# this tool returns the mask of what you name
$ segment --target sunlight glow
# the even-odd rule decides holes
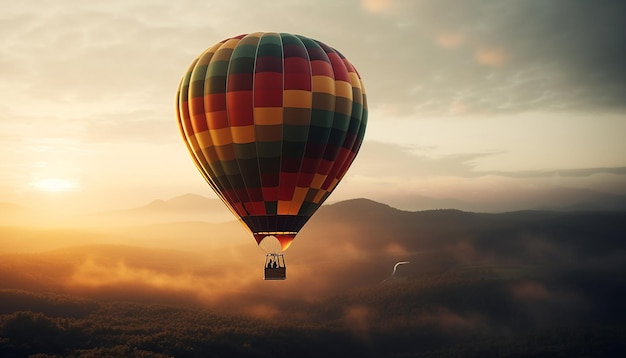
[[[78,184],[74,181],[66,179],[60,178],[45,178],[35,181],[30,185],[36,190],[48,192],[63,192],[74,191],[78,189]]]

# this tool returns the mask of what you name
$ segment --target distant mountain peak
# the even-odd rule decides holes
[[[390,206],[390,205],[366,198],[354,198],[356,199],[351,199],[335,202],[327,205],[331,206],[336,207],[343,207],[350,208],[348,207],[370,208],[375,208],[399,210]]]
[[[164,200],[160,199],[156,199],[145,205],[136,208],[130,209],[128,210],[147,210],[145,209],[152,210],[162,210],[167,209],[167,204]]]
[[[161,199],[156,199],[145,205],[125,210],[128,211],[178,211],[201,210],[205,210],[209,208],[215,208],[216,206],[223,205],[219,199],[212,199],[196,194],[188,193],[165,200]]]
[[[177,196],[169,199],[165,201],[169,206],[180,209],[192,209],[194,210],[214,206],[218,203],[221,205],[223,205],[219,199],[214,199],[208,198],[204,196],[196,194],[189,193],[183,195]]]
[[[202,201],[213,200],[215,199],[210,199],[204,196],[197,194],[191,193],[187,193],[177,196],[173,197],[167,200],[164,201],[168,202],[189,201]]]

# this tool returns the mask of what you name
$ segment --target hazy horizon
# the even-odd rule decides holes
[[[6,202],[0,202],[0,227],[10,227],[73,228],[107,226],[122,227],[153,224],[165,222],[171,223],[184,222],[223,223],[236,222],[236,219],[221,201],[211,195],[206,196],[192,193],[188,193],[168,198],[156,198],[133,206],[93,209],[92,211],[52,210],[35,206],[27,206]],[[507,202],[469,201],[446,198],[438,199],[419,196],[390,196],[386,198],[364,197],[341,200],[329,200],[321,206],[333,205],[355,200],[370,200],[405,212],[415,212],[448,209],[457,210],[473,213],[505,213],[523,211],[582,212],[626,212],[626,196],[606,194],[589,190],[570,189],[539,192],[537,197],[526,197],[510,198]]]

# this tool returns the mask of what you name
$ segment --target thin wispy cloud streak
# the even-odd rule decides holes
[[[590,168],[535,170],[509,171],[493,171],[477,169],[475,163],[483,158],[507,154],[504,152],[472,153],[434,157],[428,155],[415,153],[415,150],[410,147],[378,142],[372,142],[363,151],[367,157],[368,163],[376,163],[372,166],[358,165],[355,170],[361,175],[376,176],[387,176],[393,173],[400,176],[455,176],[469,178],[491,175],[516,178],[539,178],[556,176],[569,177],[583,177],[601,174],[626,175],[626,167],[598,167]],[[414,165],[405,166],[409,162]]]
[[[482,172],[483,175],[496,175],[508,177],[523,178],[555,177],[553,176],[562,177],[586,177],[598,174],[626,175],[626,167],[614,167],[612,168],[589,168],[571,169],[536,171],[506,172],[495,171],[491,172]]]

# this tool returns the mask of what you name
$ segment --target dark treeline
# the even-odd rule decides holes
[[[626,352],[626,332],[620,304],[608,302],[609,307],[581,307],[547,299],[523,304],[513,299],[508,288],[528,284],[535,274],[531,272],[510,272],[501,268],[475,268],[419,278],[410,278],[388,282],[312,303],[293,303],[271,319],[257,318],[203,308],[107,301],[88,300],[66,296],[11,290],[0,291],[0,306],[20,309],[0,315],[0,356],[5,357],[319,357],[551,357],[556,356],[579,357],[618,357]],[[605,310],[614,310],[615,316],[608,318]]]

